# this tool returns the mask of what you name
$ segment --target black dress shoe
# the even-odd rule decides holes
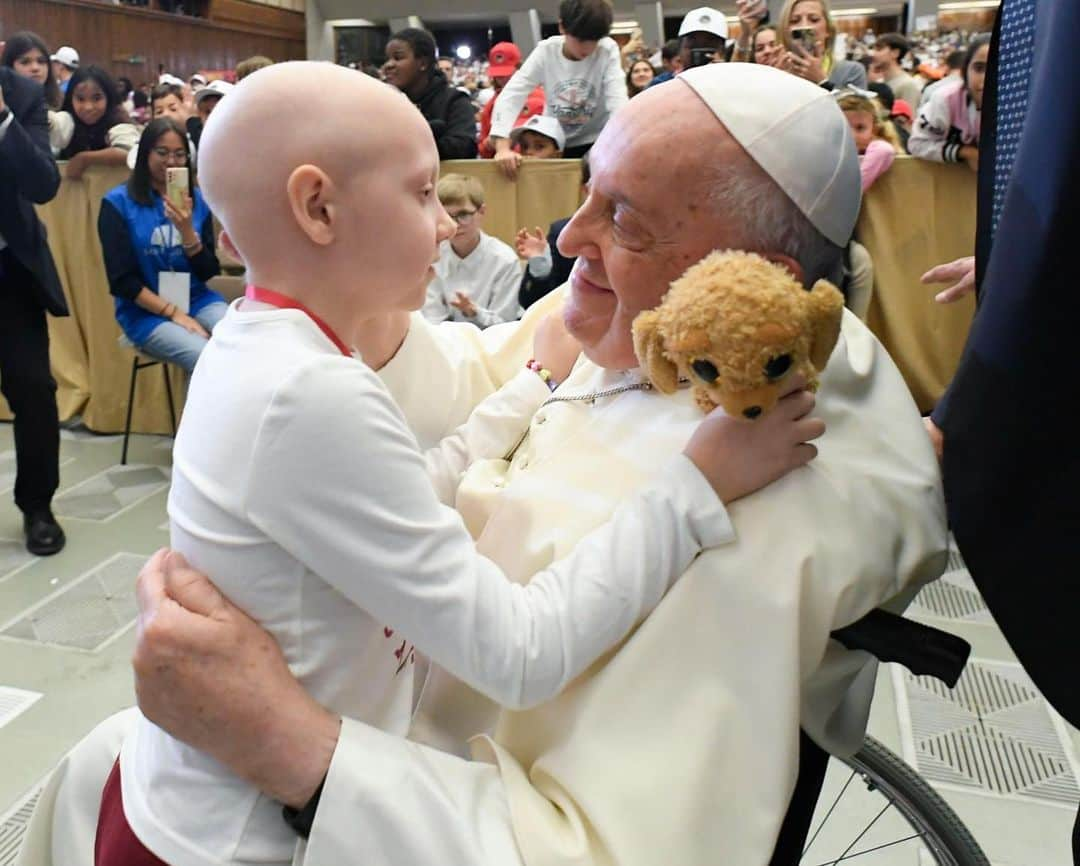
[[[66,542],[66,536],[49,509],[24,515],[24,530],[26,537],[26,547],[30,553],[39,556],[46,556],[55,554],[62,550]]]

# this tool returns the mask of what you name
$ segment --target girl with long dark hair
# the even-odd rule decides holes
[[[70,118],[70,132],[59,154],[59,159],[68,161],[66,176],[77,180],[90,165],[126,165],[128,151],[137,145],[139,138],[138,130],[131,123],[121,104],[116,84],[104,70],[94,65],[77,69],[70,80],[63,104],[63,110]]]
[[[140,140],[134,168],[128,181],[108,192],[102,203],[98,224],[106,269],[118,323],[132,344],[153,357],[176,364],[190,372],[218,322],[227,311],[223,297],[207,287],[207,281],[221,272],[215,252],[213,218],[197,187],[185,130],[171,117],[160,117],[149,123]],[[167,168],[189,167],[189,189],[181,207],[166,198]],[[187,310],[159,295],[164,272],[170,272],[169,281],[187,284],[189,301]]]

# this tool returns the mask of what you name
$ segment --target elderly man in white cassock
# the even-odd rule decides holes
[[[944,569],[947,530],[937,465],[915,405],[890,358],[858,319],[845,313],[841,338],[822,379],[816,412],[828,425],[815,461],[729,508],[738,539],[701,555],[660,605],[623,644],[549,703],[525,712],[501,711],[432,670],[410,742],[327,712],[298,687],[271,638],[219,595],[205,577],[159,554],[143,573],[140,602],[156,628],[143,632],[135,657],[140,705],[147,716],[178,737],[212,754],[282,803],[298,837],[295,863],[484,866],[633,866],[768,863],[798,774],[800,728],[832,754],[852,753],[862,741],[874,680],[874,664],[830,641],[829,633],[893,599],[899,603]],[[553,297],[585,355],[533,420],[529,433],[509,459],[475,465],[457,501],[480,551],[521,580],[564,555],[683,447],[702,416],[687,389],[667,397],[649,388],[632,352],[631,321],[658,304],[671,281],[714,248],[750,249],[785,265],[807,285],[837,272],[860,205],[860,169],[844,117],[824,90],[767,67],[736,63],[696,68],[628,103],[611,121],[592,150],[589,198],[560,237],[560,249],[578,260],[568,290]],[[386,324],[397,352],[379,371],[422,440],[440,435],[526,360],[531,329],[544,309],[533,309],[522,323],[489,329],[482,338],[413,320]],[[131,718],[122,713],[101,725],[61,763],[40,799],[20,864],[90,865],[100,792]]]

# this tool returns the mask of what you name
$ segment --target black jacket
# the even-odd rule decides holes
[[[1076,206],[1080,196],[1080,84],[1043,64],[1032,65],[1026,114],[996,233],[990,227],[999,138],[997,70],[999,53],[1027,51],[1037,59],[1080,37],[1080,5],[1073,3],[1039,4],[1034,47],[1005,43],[999,21],[992,43],[984,93],[979,165],[979,227],[976,241],[979,296],[978,309],[956,377],[933,415],[945,434],[943,471],[949,520],[970,572],[1015,654],[1049,702],[1073,725],[1080,725],[1080,691],[1076,684],[1076,663],[1080,650],[1074,615],[1080,604],[1077,490],[1080,486],[1080,457],[1076,446],[1075,423],[1066,420],[1077,371],[1076,322],[1080,309],[1071,274],[1080,222]]]
[[[477,155],[477,127],[474,108],[470,97],[450,84],[442,72],[434,72],[429,87],[415,103],[431,127],[441,160],[458,159],[474,159]]]
[[[0,67],[0,84],[5,105],[11,111],[13,118],[0,145],[0,232],[12,253],[33,277],[33,283],[26,287],[40,306],[56,317],[69,314],[57,271],[46,241],[46,230],[36,216],[33,205],[46,203],[56,196],[61,178],[50,151],[47,111],[42,86],[19,76],[8,67]]]

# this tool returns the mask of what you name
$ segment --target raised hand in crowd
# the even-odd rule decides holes
[[[540,227],[535,227],[531,233],[525,228],[520,229],[516,235],[514,244],[516,252],[521,258],[527,260],[531,258],[544,255],[548,248],[547,240],[544,233]]]
[[[975,288],[975,256],[969,256],[961,258],[949,263],[938,265],[922,275],[921,282],[926,285],[950,282],[954,283],[936,295],[934,300],[939,303],[952,303],[973,292]]]
[[[755,31],[761,21],[767,14],[767,7],[766,0],[736,0],[736,10],[740,25],[740,29],[736,47],[737,59],[749,60],[753,51],[753,46],[752,42]]]
[[[190,255],[189,251],[194,250],[200,243],[200,238],[194,227],[193,220],[193,203],[190,196],[185,195],[183,207],[179,207],[167,196],[163,198],[165,213],[167,217],[180,233],[185,252]]]
[[[808,52],[800,45],[795,45],[793,50],[787,52],[782,63],[782,68],[815,84],[819,84],[827,78],[822,61],[817,50],[812,54]]]

